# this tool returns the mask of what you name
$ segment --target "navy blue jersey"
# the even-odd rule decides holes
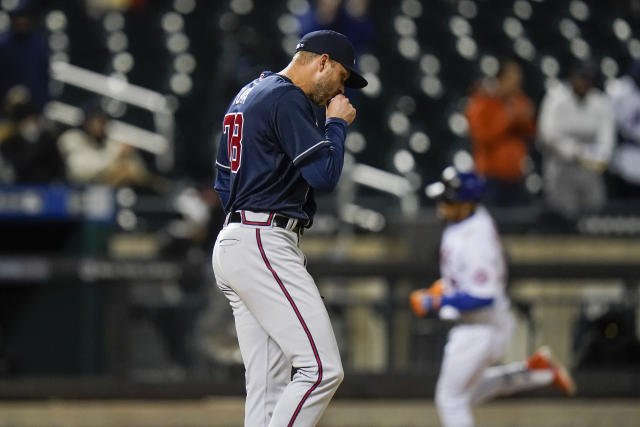
[[[282,75],[265,72],[260,77],[241,89],[230,105],[222,123],[222,133],[216,161],[217,173],[215,188],[223,202],[225,211],[230,212],[244,209],[259,212],[277,212],[290,217],[301,219],[308,226],[312,221],[315,212],[314,189],[308,181],[315,176],[321,177],[327,175],[322,169],[306,173],[307,179],[303,176],[304,165],[324,152],[331,154],[334,163],[329,175],[341,174],[344,138],[347,123],[340,119],[328,119],[326,126],[319,127],[313,111],[313,106],[302,90]],[[335,128],[332,133],[328,133],[331,124]],[[315,187],[323,189],[319,184]]]

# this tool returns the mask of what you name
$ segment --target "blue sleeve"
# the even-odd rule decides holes
[[[275,106],[274,121],[275,133],[283,151],[292,161],[296,166],[305,159],[330,143],[316,123],[311,103],[301,90],[296,87],[289,87],[280,97]]]
[[[492,304],[494,300],[493,298],[477,298],[465,292],[457,292],[451,295],[446,295],[442,297],[441,306],[449,305],[461,311],[466,311],[482,308]]]
[[[230,192],[230,171],[218,167],[215,181],[214,188],[218,195],[222,203],[222,206],[225,207],[225,211],[229,200]]]
[[[231,169],[229,165],[227,150],[228,150],[226,136],[223,132],[219,145],[218,152],[215,164],[217,172],[214,187],[215,191],[217,192],[223,206],[226,208],[229,199],[230,189],[230,177]]]
[[[325,133],[325,137],[330,143],[323,147],[314,154],[301,163],[300,168],[302,174],[305,180],[315,189],[322,191],[332,191],[337,184],[341,174],[344,161],[344,142],[346,135],[346,121],[338,118],[329,118],[326,122]]]

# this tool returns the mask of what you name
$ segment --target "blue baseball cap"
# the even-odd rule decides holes
[[[453,167],[448,167],[443,171],[441,180],[426,187],[425,192],[429,198],[437,200],[443,200],[447,202],[479,202],[484,196],[486,189],[486,180],[472,172],[460,172]]]
[[[322,55],[327,54],[333,60],[339,63],[350,72],[350,77],[345,81],[345,86],[350,88],[357,89],[365,87],[368,83],[366,79],[355,69],[355,57],[353,45],[345,35],[331,30],[320,30],[305,34],[296,46],[296,52],[305,51]]]

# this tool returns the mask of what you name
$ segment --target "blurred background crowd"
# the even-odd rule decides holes
[[[525,354],[540,341],[555,340],[561,357],[575,368],[596,367],[577,379],[596,395],[610,376],[606,366],[628,366],[636,379],[612,389],[613,394],[638,396],[638,288],[640,252],[640,0],[396,0],[273,0],[1,0],[0,25],[0,380],[82,377],[184,384],[176,393],[241,392],[240,365],[229,308],[211,288],[210,251],[225,216],[212,187],[221,116],[238,89],[265,70],[279,71],[286,65],[301,35],[320,28],[345,33],[355,44],[358,66],[370,83],[361,93],[346,92],[359,113],[347,136],[345,171],[337,193],[320,197],[320,216],[303,243],[327,300],[346,362],[345,395],[361,389],[358,374],[392,375],[403,393],[428,394],[432,389],[412,381],[416,372],[433,382],[447,326],[430,319],[411,319],[403,304],[410,289],[436,278],[440,226],[423,189],[449,165],[479,172],[489,183],[485,202],[498,220],[513,267],[513,297],[521,319],[520,342],[513,355]],[[36,394],[55,394],[60,382],[41,387]],[[14,387],[1,393],[33,395],[33,389]]]

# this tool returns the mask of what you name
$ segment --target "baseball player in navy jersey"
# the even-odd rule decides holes
[[[498,366],[492,366],[502,359],[511,336],[514,322],[509,308],[510,304],[505,289],[507,272],[500,239],[494,223],[488,211],[478,204],[484,192],[484,180],[473,173],[463,173],[448,167],[443,173],[442,180],[427,187],[427,195],[438,200],[438,214],[448,222],[442,237],[440,249],[440,262],[441,278],[429,288],[416,290],[410,296],[411,309],[419,316],[439,312],[441,317],[458,319],[449,334],[435,393],[436,404],[442,425],[446,427],[469,427],[474,425],[471,408],[494,397],[536,387],[553,384],[569,395],[576,391],[569,373],[560,363],[553,361],[548,347],[542,347],[526,360]]]
[[[212,260],[217,284],[228,299],[233,311],[246,377],[245,426],[315,426],[343,378],[343,371],[337,344],[327,312],[313,279],[307,271],[305,257],[299,248],[299,241],[304,229],[312,225],[315,210],[314,191],[331,191],[336,185],[342,171],[346,128],[355,118],[356,112],[344,94],[344,87],[361,88],[368,83],[355,69],[353,46],[344,35],[331,31],[317,31],[305,35],[298,43],[294,57],[286,68],[278,73],[264,72],[258,78],[242,88],[230,104],[222,122],[222,136],[216,161],[217,173],[215,186],[227,214],[226,222],[215,243]],[[318,124],[312,104],[326,108],[326,122]]]

